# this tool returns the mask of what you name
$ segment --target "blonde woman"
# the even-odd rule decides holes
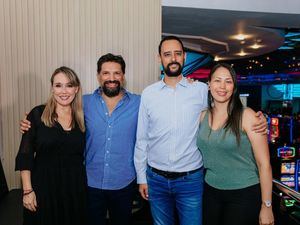
[[[86,178],[85,169],[83,163],[83,154],[85,143],[85,130],[83,113],[81,100],[82,96],[80,82],[76,74],[72,69],[65,67],[60,67],[53,72],[51,79],[51,89],[50,96],[46,104],[38,106],[32,109],[27,118],[31,123],[31,129],[23,134],[18,154],[16,158],[16,170],[20,170],[23,189],[24,221],[23,224],[27,225],[68,225],[85,224],[86,186]]]

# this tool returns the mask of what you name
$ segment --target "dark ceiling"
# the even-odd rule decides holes
[[[300,77],[300,14],[266,13],[208,9],[174,7],[164,6],[162,12],[163,21],[162,25],[163,35],[173,34],[179,36],[183,41],[185,46],[193,51],[208,53],[215,57],[215,61],[223,61],[232,64],[237,72],[246,81],[249,76],[264,75],[275,75],[285,80],[294,79],[297,81]],[[244,34],[242,38],[236,35]],[[207,65],[209,68],[213,63]]]

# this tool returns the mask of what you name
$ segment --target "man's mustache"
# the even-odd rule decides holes
[[[169,63],[167,66],[167,67],[171,67],[172,65],[176,65],[180,67],[182,66],[177,62],[171,62],[173,63]]]
[[[111,83],[116,84],[120,85],[120,82],[116,80],[108,80],[110,81],[106,81],[105,80],[104,85],[109,84],[113,84]]]

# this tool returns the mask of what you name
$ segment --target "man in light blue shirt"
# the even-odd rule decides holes
[[[196,145],[196,134],[198,129],[200,112],[207,108],[207,86],[203,83],[199,82],[189,83],[181,74],[185,58],[185,54],[182,42],[177,37],[169,36],[162,40],[159,47],[159,54],[164,70],[165,75],[164,79],[147,87],[142,94],[138,120],[137,136],[134,159],[137,173],[137,181],[140,185],[139,190],[143,198],[149,200],[153,218],[155,225],[173,225],[175,217],[174,212],[176,208],[181,225],[198,225],[202,223],[202,203],[203,181],[202,156]]]

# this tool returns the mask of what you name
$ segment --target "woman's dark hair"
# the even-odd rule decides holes
[[[224,125],[225,133],[229,130],[236,136],[236,140],[239,146],[240,142],[240,132],[242,117],[243,110],[243,106],[239,96],[239,94],[237,86],[237,78],[236,74],[234,70],[229,64],[223,63],[217,63],[212,69],[208,77],[208,81],[210,82],[212,78],[213,75],[217,69],[222,67],[228,70],[231,75],[234,85],[233,93],[229,101],[227,109],[228,117],[228,118]],[[213,98],[209,90],[208,95],[208,109],[211,115],[211,121],[213,121]]]

